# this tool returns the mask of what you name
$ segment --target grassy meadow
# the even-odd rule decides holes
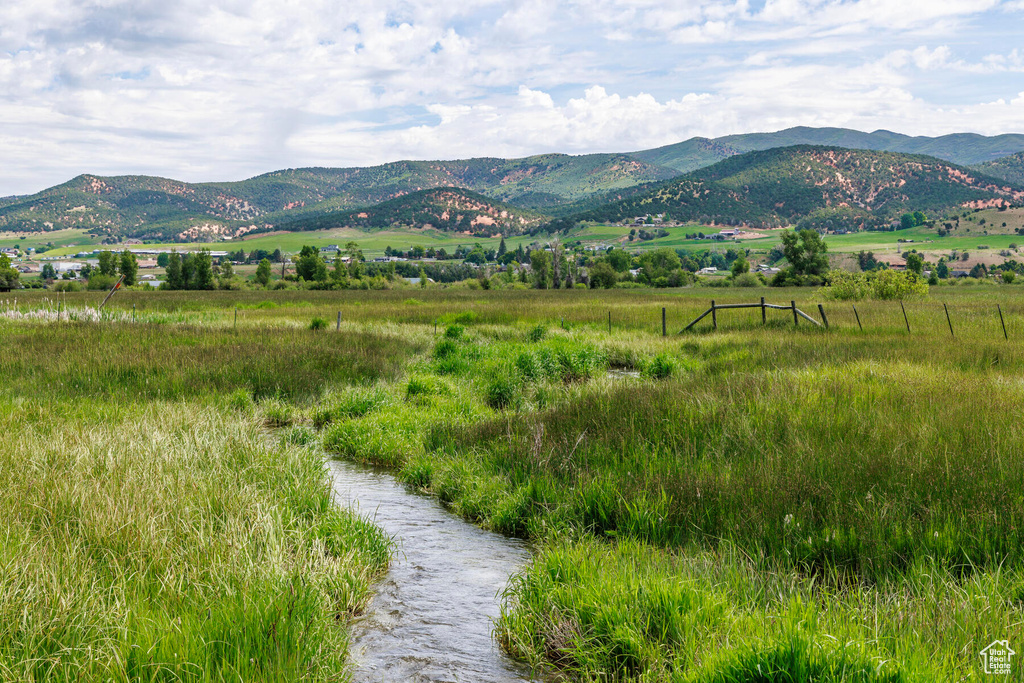
[[[0,456],[0,508],[5,512],[0,560],[0,677],[16,680],[253,680],[330,679],[344,672],[345,623],[364,603],[371,581],[386,565],[391,548],[379,531],[330,505],[320,453],[388,467],[409,487],[436,495],[455,512],[493,530],[533,540],[536,560],[508,584],[495,636],[511,655],[572,680],[701,681],[937,681],[982,677],[979,651],[996,639],[1024,644],[1024,367],[1024,289],[1012,286],[935,286],[924,299],[850,304],[823,300],[815,290],[739,289],[560,291],[120,292],[101,316],[85,312],[100,301],[98,293],[0,295],[0,418],[10,446]],[[724,310],[683,335],[678,332],[710,304],[758,301],[761,296],[817,317],[821,302],[830,322],[827,331],[782,311]],[[1008,680],[1024,680],[1018,661]]]

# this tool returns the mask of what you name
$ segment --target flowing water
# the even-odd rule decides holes
[[[379,583],[364,616],[355,622],[350,645],[355,682],[477,682],[484,683],[531,680],[530,674],[503,655],[491,635],[494,620],[499,614],[499,595],[510,575],[530,561],[530,553],[524,542],[485,531],[446,511],[434,498],[412,493],[386,473],[343,461],[329,461],[336,501],[358,511],[396,538],[399,547],[386,577]]]

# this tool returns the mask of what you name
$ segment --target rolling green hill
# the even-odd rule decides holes
[[[532,224],[542,214],[562,218],[592,212],[605,216],[607,203],[653,202],[642,197],[671,179],[750,152],[806,143],[827,144],[834,148],[857,148],[929,154],[956,163],[986,163],[967,173],[982,173],[1023,184],[1020,155],[992,160],[1024,149],[1024,135],[981,136],[968,133],[933,138],[913,137],[882,131],[869,133],[837,128],[793,128],[773,133],[735,135],[714,139],[696,138],[664,147],[632,153],[580,155],[548,154],[516,159],[484,158],[448,161],[402,161],[362,168],[308,168],[279,170],[239,182],[190,183],[150,176],[80,176],[34,195],[0,198],[0,231],[30,231],[86,230],[95,241],[132,237],[165,241],[215,241],[281,229],[323,217],[353,221],[351,212],[433,188],[462,188],[512,206]],[[783,207],[731,186],[726,179],[711,188],[706,175],[697,174],[677,183],[678,196],[665,204],[688,216],[705,216],[775,225],[823,211],[822,220],[857,225],[863,211],[886,216],[901,203],[897,194],[883,194],[860,207],[855,196],[844,206],[840,191],[832,189],[824,205],[805,212],[814,192],[796,183],[778,189],[785,195]],[[379,215],[414,223],[404,207],[397,215],[389,210]],[[906,202],[943,202],[916,196]]]
[[[798,146],[742,154],[660,185],[646,193],[574,216],[574,220],[618,221],[648,214],[666,213],[671,219],[770,227],[797,223],[809,227],[841,227],[867,229],[884,227],[903,212],[918,210],[935,213],[970,203],[1018,203],[1024,200],[1024,189],[932,157],[830,147]]]
[[[334,212],[283,224],[281,228],[288,231],[324,230],[340,228],[355,228],[363,230],[379,230],[391,228],[423,229],[432,228],[484,237],[499,234],[519,234],[543,222],[547,218],[542,214],[496,201],[475,192],[453,187],[423,190],[392,199],[370,207]]]
[[[732,156],[748,152],[799,145],[815,145],[927,155],[962,165],[971,165],[990,161],[1024,150],[1024,134],[1008,134],[989,137],[971,133],[954,134],[937,137],[909,136],[882,130],[867,133],[850,129],[797,127],[776,132],[732,135],[714,139],[696,138],[661,148],[633,153],[633,157],[683,172],[689,172]]]
[[[1024,151],[1019,153],[974,166],[977,171],[996,178],[999,178],[1018,185],[1024,185]]]
[[[272,229],[284,222],[377,204],[429,188],[461,186],[525,208],[552,209],[603,196],[609,192],[676,176],[676,172],[619,153],[576,156],[552,154],[513,160],[486,158],[455,161],[403,161],[365,168],[315,168],[280,170],[240,182],[191,184],[168,179],[145,176],[103,177],[84,175],[35,195],[0,199],[0,230],[36,231],[84,228],[97,235],[142,237],[169,240],[219,239]]]

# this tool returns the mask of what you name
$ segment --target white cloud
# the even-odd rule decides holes
[[[156,173],[189,180],[234,179],[277,168],[312,164],[355,165],[396,159],[621,150],[671,143],[693,135],[709,136],[801,124],[891,128],[920,134],[964,130],[993,133],[1020,129],[1024,57],[1018,49],[998,53],[985,41],[986,28],[1007,32],[1007,13],[1024,9],[1020,1],[940,0],[895,3],[887,0],[771,0],[755,11],[746,0],[463,0],[349,0],[341,6],[328,0],[303,0],[283,6],[274,0],[11,0],[0,7],[0,195],[33,191],[80,173]]]

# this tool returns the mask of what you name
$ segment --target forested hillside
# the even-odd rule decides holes
[[[978,172],[1019,185],[1024,186],[1024,151],[1008,156],[989,162],[979,164],[974,167]]]
[[[267,230],[291,220],[324,215],[341,210],[366,207],[434,187],[464,187],[526,208],[551,209],[604,196],[609,192],[675,176],[676,172],[619,153],[574,156],[554,154],[511,160],[488,158],[452,161],[401,161],[368,168],[308,168],[276,171],[241,182],[193,184],[147,176],[103,177],[84,175],[34,195],[0,200],[0,229],[33,231],[84,228],[101,235],[180,239],[205,239],[238,235],[257,230]]]
[[[927,155],[962,165],[980,164],[1024,150],[1024,134],[1009,134],[989,137],[971,133],[954,134],[937,137],[909,136],[882,130],[869,133],[843,128],[824,128],[797,127],[775,132],[731,135],[713,139],[695,138],[661,148],[634,153],[634,157],[684,172],[689,172],[732,156],[754,151],[799,145],[815,145]]]
[[[489,236],[499,234],[518,234],[544,221],[546,217],[536,212],[492,200],[482,195],[459,188],[449,187],[424,190],[386,201],[371,207],[330,213],[285,224],[281,228],[289,230],[316,230],[349,227],[370,230],[389,228],[410,228],[417,229],[431,227],[442,230],[463,232],[479,236]]]
[[[828,147],[797,146],[736,156],[657,187],[649,192],[574,216],[578,220],[618,221],[635,216],[662,213],[673,219],[770,227],[802,222],[827,223],[853,229],[872,229],[886,226],[903,212],[916,210],[938,212],[969,203],[987,205],[1024,202],[1024,190],[1016,186],[931,157]]]

